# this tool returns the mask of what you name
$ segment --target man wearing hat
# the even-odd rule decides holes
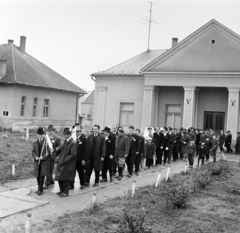
[[[119,176],[117,177],[119,181],[120,180],[123,178],[123,168],[125,164],[125,158],[127,158],[128,154],[128,138],[125,134],[124,136],[124,131],[122,127],[120,125],[118,128],[118,134],[116,138],[116,143],[115,154],[114,158],[115,157],[118,167]]]
[[[82,132],[82,130],[79,124],[75,124],[76,130],[77,137],[76,139],[77,149],[77,156],[75,170],[75,174],[77,170],[79,176],[80,182],[80,189],[84,189],[85,181],[84,171],[85,167],[85,162],[87,154],[87,140],[85,136]],[[74,183],[75,181],[73,180],[70,185],[70,189],[74,189]],[[74,178],[75,176],[74,174]]]
[[[56,148],[60,146],[61,144],[61,139],[56,135],[55,134],[55,130],[53,126],[54,125],[49,125],[47,129],[47,135],[48,135],[51,142],[52,143],[53,151],[51,155],[50,166],[50,176],[47,176],[45,180],[45,186],[42,188],[46,189],[52,184],[54,184],[53,175],[52,177],[54,168],[55,160],[56,156],[58,156],[58,151],[57,153]]]
[[[58,181],[60,190],[57,194],[61,197],[67,197],[69,194],[69,187],[71,182],[73,182],[75,174],[75,170],[77,151],[77,145],[71,136],[71,132],[69,128],[64,128],[63,134],[65,139],[63,144],[59,147],[55,149],[60,152],[59,157],[58,163],[55,176],[55,180]]]
[[[89,186],[90,179],[93,169],[95,172],[95,182],[93,186],[95,187],[99,186],[99,179],[100,173],[102,166],[102,162],[104,161],[106,150],[105,142],[105,138],[104,136],[100,134],[100,126],[98,125],[94,125],[93,128],[93,134],[90,135],[87,139],[87,154],[86,159],[87,167],[85,175],[85,187]]]
[[[40,195],[44,192],[43,191],[44,177],[50,175],[50,165],[51,155],[51,151],[47,144],[46,139],[44,135],[44,131],[42,127],[39,127],[37,131],[38,137],[37,141],[35,141],[33,145],[32,156],[34,160],[34,176],[37,177],[38,189],[37,194]]]
[[[105,127],[103,131],[104,132],[105,140],[106,149],[105,158],[103,164],[102,176],[102,180],[99,182],[107,182],[107,171],[109,171],[110,182],[112,182],[113,181],[112,176],[113,168],[112,170],[114,157],[115,149],[115,137],[110,134],[110,129],[109,127]]]

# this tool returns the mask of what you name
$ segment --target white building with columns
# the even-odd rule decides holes
[[[173,46],[168,50],[150,50],[140,54],[116,66],[102,72],[91,74],[95,79],[95,97],[93,122],[103,127],[107,125],[112,125],[119,124],[126,128],[130,125],[132,125],[143,130],[148,126],[169,126],[179,128],[181,127],[188,128],[192,126],[197,128],[206,129],[212,128],[217,131],[224,130],[224,131],[231,130],[234,141],[239,130],[239,101],[240,79],[240,36],[235,33],[215,20],[212,20],[203,26],[182,41],[178,43],[177,38],[173,38]]]

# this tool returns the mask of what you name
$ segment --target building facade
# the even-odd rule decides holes
[[[0,45],[0,126],[6,128],[10,128],[13,130],[21,130],[27,127],[31,128],[35,128],[39,126],[45,126],[52,124],[57,128],[61,128],[65,126],[71,126],[77,121],[78,105],[79,97],[85,94],[86,92],[57,73],[25,52],[26,41],[26,37],[21,37],[20,47],[15,46],[12,40],[8,40],[8,44]]]
[[[212,20],[177,44],[177,38],[173,38],[173,45],[171,49],[167,50],[153,50],[147,51],[114,67],[102,72],[92,74],[96,81],[95,92],[94,115],[94,122],[100,124],[101,128],[107,125],[119,124],[125,127],[132,125],[143,130],[148,126],[170,126],[178,128],[182,127],[187,128],[192,126],[198,128],[211,128],[217,131],[222,129],[225,131],[230,130],[233,136],[233,142],[239,130],[239,112],[240,70],[240,36],[235,33],[215,20]]]

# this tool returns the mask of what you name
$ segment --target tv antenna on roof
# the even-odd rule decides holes
[[[151,26],[152,22],[154,24],[158,24],[166,21],[168,20],[160,21],[162,22],[157,21],[161,18],[155,18],[153,17],[152,19],[152,6],[153,2],[149,2],[150,4],[150,12],[149,19],[147,19],[148,16],[142,18],[136,21],[144,21],[140,23],[147,23],[149,24],[148,39],[148,44],[147,51],[149,51],[150,41]]]

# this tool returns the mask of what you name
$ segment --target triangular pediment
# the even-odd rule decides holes
[[[236,34],[227,28],[216,21],[212,20],[185,39],[169,50],[164,54],[158,58],[142,69],[142,73],[149,72],[219,72],[240,72],[240,37]]]

